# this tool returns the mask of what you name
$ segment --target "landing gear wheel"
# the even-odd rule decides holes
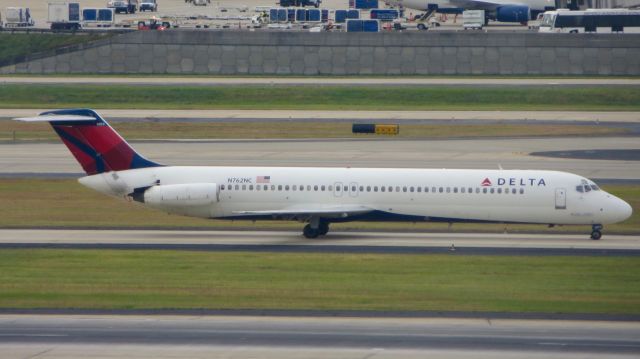
[[[602,235],[601,231],[603,227],[602,225],[593,225],[592,228],[591,237],[589,237],[593,240],[598,240],[600,239]]]
[[[319,225],[318,232],[319,230],[319,235],[326,235],[329,231],[329,223],[327,222],[321,222]]]
[[[313,228],[308,224],[304,226],[303,233],[304,237],[311,239],[316,238],[320,235],[320,232],[318,228],[315,229]]]

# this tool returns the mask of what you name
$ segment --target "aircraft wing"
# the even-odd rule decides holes
[[[302,207],[298,206],[270,210],[250,211],[234,211],[233,214],[251,216],[251,215],[268,216],[288,218],[308,218],[312,217],[333,218],[344,218],[349,216],[367,213],[373,211],[373,209],[362,205],[335,205],[331,206],[319,205],[310,205]]]

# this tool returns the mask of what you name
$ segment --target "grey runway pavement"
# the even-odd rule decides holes
[[[622,160],[597,160],[557,158],[530,156],[529,152],[609,149],[628,150],[640,148],[637,137],[572,137],[562,138],[436,140],[260,140],[160,141],[131,142],[137,151],[149,159],[170,165],[251,166],[313,166],[441,168],[496,169],[500,166],[505,169],[531,169],[568,171],[591,178],[606,179],[640,179],[640,161]],[[0,144],[0,173],[78,173],[83,171],[61,141],[50,143],[15,143],[7,142]]]
[[[278,231],[209,230],[205,231],[171,230],[70,230],[4,229],[0,230],[0,248],[16,247],[82,248],[155,249],[211,250],[256,250],[279,251],[308,251],[406,253],[450,253],[452,245],[461,254],[556,254],[573,254],[610,255],[640,254],[640,235],[612,235],[605,233],[601,241],[593,241],[588,238],[589,227],[585,227],[585,235],[567,234],[521,234],[499,233],[433,233],[411,232],[331,232],[325,237],[315,240],[304,239],[298,230]]]
[[[346,121],[395,121],[418,120],[455,121],[471,120],[476,121],[529,121],[533,123],[537,121],[565,122],[578,121],[584,121],[596,123],[628,123],[633,124],[640,123],[640,112],[620,111],[613,112],[591,111],[587,112],[577,111],[381,111],[307,110],[173,110],[99,109],[98,111],[106,120],[113,119],[196,119],[223,120],[227,121],[240,120],[268,121],[281,120]],[[19,117],[28,117],[52,109],[0,109],[0,118],[9,119]]]
[[[344,78],[322,77],[210,77],[203,76],[185,77],[166,76],[152,77],[137,77],[133,76],[115,77],[104,77],[96,76],[88,77],[76,76],[68,77],[46,76],[2,76],[0,80],[0,84],[116,84],[139,85],[199,85],[208,86],[241,85],[339,85],[414,86],[455,85],[488,86],[564,86],[627,85],[640,86],[640,79],[632,78],[486,78],[448,78],[426,77],[422,78],[400,77],[348,77]]]
[[[0,357],[74,358],[85,357],[100,358],[124,356],[129,358],[210,357],[238,358],[245,357],[276,358],[421,358],[427,357],[450,358],[558,358],[637,357],[640,352],[640,323],[634,322],[516,320],[457,319],[339,318],[233,317],[101,316],[64,316],[0,315]]]

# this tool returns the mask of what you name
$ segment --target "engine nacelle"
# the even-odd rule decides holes
[[[496,20],[502,22],[512,22],[525,23],[530,20],[530,9],[528,6],[516,5],[507,5],[498,7],[496,11]]]
[[[173,213],[191,216],[204,217],[210,217],[211,206],[219,200],[218,186],[214,183],[194,183],[190,184],[162,185],[149,187],[143,192],[141,197],[134,194],[133,198],[151,207]]]

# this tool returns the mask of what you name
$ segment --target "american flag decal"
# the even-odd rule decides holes
[[[256,181],[256,183],[270,183],[270,176],[257,176]]]

